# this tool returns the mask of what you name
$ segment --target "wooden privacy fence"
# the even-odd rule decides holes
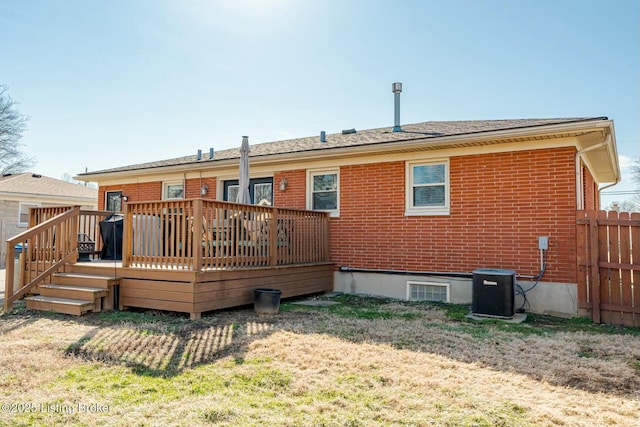
[[[298,264],[329,261],[329,218],[327,213],[240,204],[200,199],[146,202],[133,202],[125,204],[123,246],[123,267],[137,267],[163,269],[186,269],[190,270],[213,269],[246,268]]]
[[[580,315],[590,315],[595,323],[604,323],[640,327],[640,214],[597,211],[577,211],[578,310]]]

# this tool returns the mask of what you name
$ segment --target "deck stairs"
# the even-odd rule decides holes
[[[109,274],[108,270],[85,272],[79,269],[52,274],[51,283],[38,285],[35,295],[25,298],[27,309],[56,312],[79,316],[89,312],[99,312],[103,310],[111,310],[115,309],[113,301],[114,286],[118,284],[119,279]]]

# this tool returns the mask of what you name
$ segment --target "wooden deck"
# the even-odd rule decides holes
[[[89,262],[78,262],[78,237],[95,242],[94,252],[99,252],[103,244],[98,225],[100,219],[111,213],[80,212],[70,213],[69,208],[39,208],[33,214],[34,228],[8,242],[8,260],[13,261],[15,243],[22,243],[25,250],[20,259],[17,291],[13,291],[14,269],[7,270],[7,290],[12,289],[5,301],[5,310],[9,309],[13,301],[27,295],[61,292],[61,299],[82,291],[69,290],[69,286],[88,287],[92,284],[70,279],[69,275],[109,279],[108,295],[96,293],[91,307],[78,301],[78,314],[110,307],[123,309],[134,307],[189,313],[192,319],[197,319],[205,312],[253,303],[253,290],[257,288],[273,288],[281,290],[284,298],[333,290],[333,265],[329,259],[328,215],[324,213],[244,205],[209,200],[195,199],[191,200],[127,203],[123,217],[122,260],[99,260],[93,252]],[[33,299],[31,305],[52,309],[52,303]],[[69,310],[67,300],[61,310]],[[54,244],[57,240],[65,245]]]
[[[253,290],[257,288],[274,288],[282,291],[282,298],[331,291],[333,287],[333,263],[320,263],[238,269],[224,269],[200,271],[177,270],[165,271],[142,268],[122,267],[122,262],[95,261],[87,263],[79,263],[67,266],[65,271],[93,275],[112,275],[118,279],[119,286],[117,303],[120,309],[133,307],[189,313],[192,319],[197,319],[205,312],[250,304],[254,301]]]

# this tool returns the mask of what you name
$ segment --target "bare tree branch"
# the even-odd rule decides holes
[[[4,174],[11,173],[23,172],[35,165],[35,159],[25,154],[22,150],[22,146],[19,142],[26,128],[27,117],[23,115],[15,108],[17,104],[7,93],[8,89],[5,85],[0,85],[0,173]]]

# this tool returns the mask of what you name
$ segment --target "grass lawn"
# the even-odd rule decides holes
[[[493,321],[475,322],[463,318],[469,307],[413,303],[349,296],[334,298],[339,304],[328,307],[306,307],[284,302],[278,316],[258,317],[251,308],[214,312],[192,322],[181,315],[156,312],[110,312],[77,317],[26,311],[19,302],[13,312],[0,318],[0,425],[115,425],[138,426],[172,425],[285,426],[566,426],[640,426],[640,329],[594,325],[582,319],[566,320],[530,315],[525,323],[515,324]]]

